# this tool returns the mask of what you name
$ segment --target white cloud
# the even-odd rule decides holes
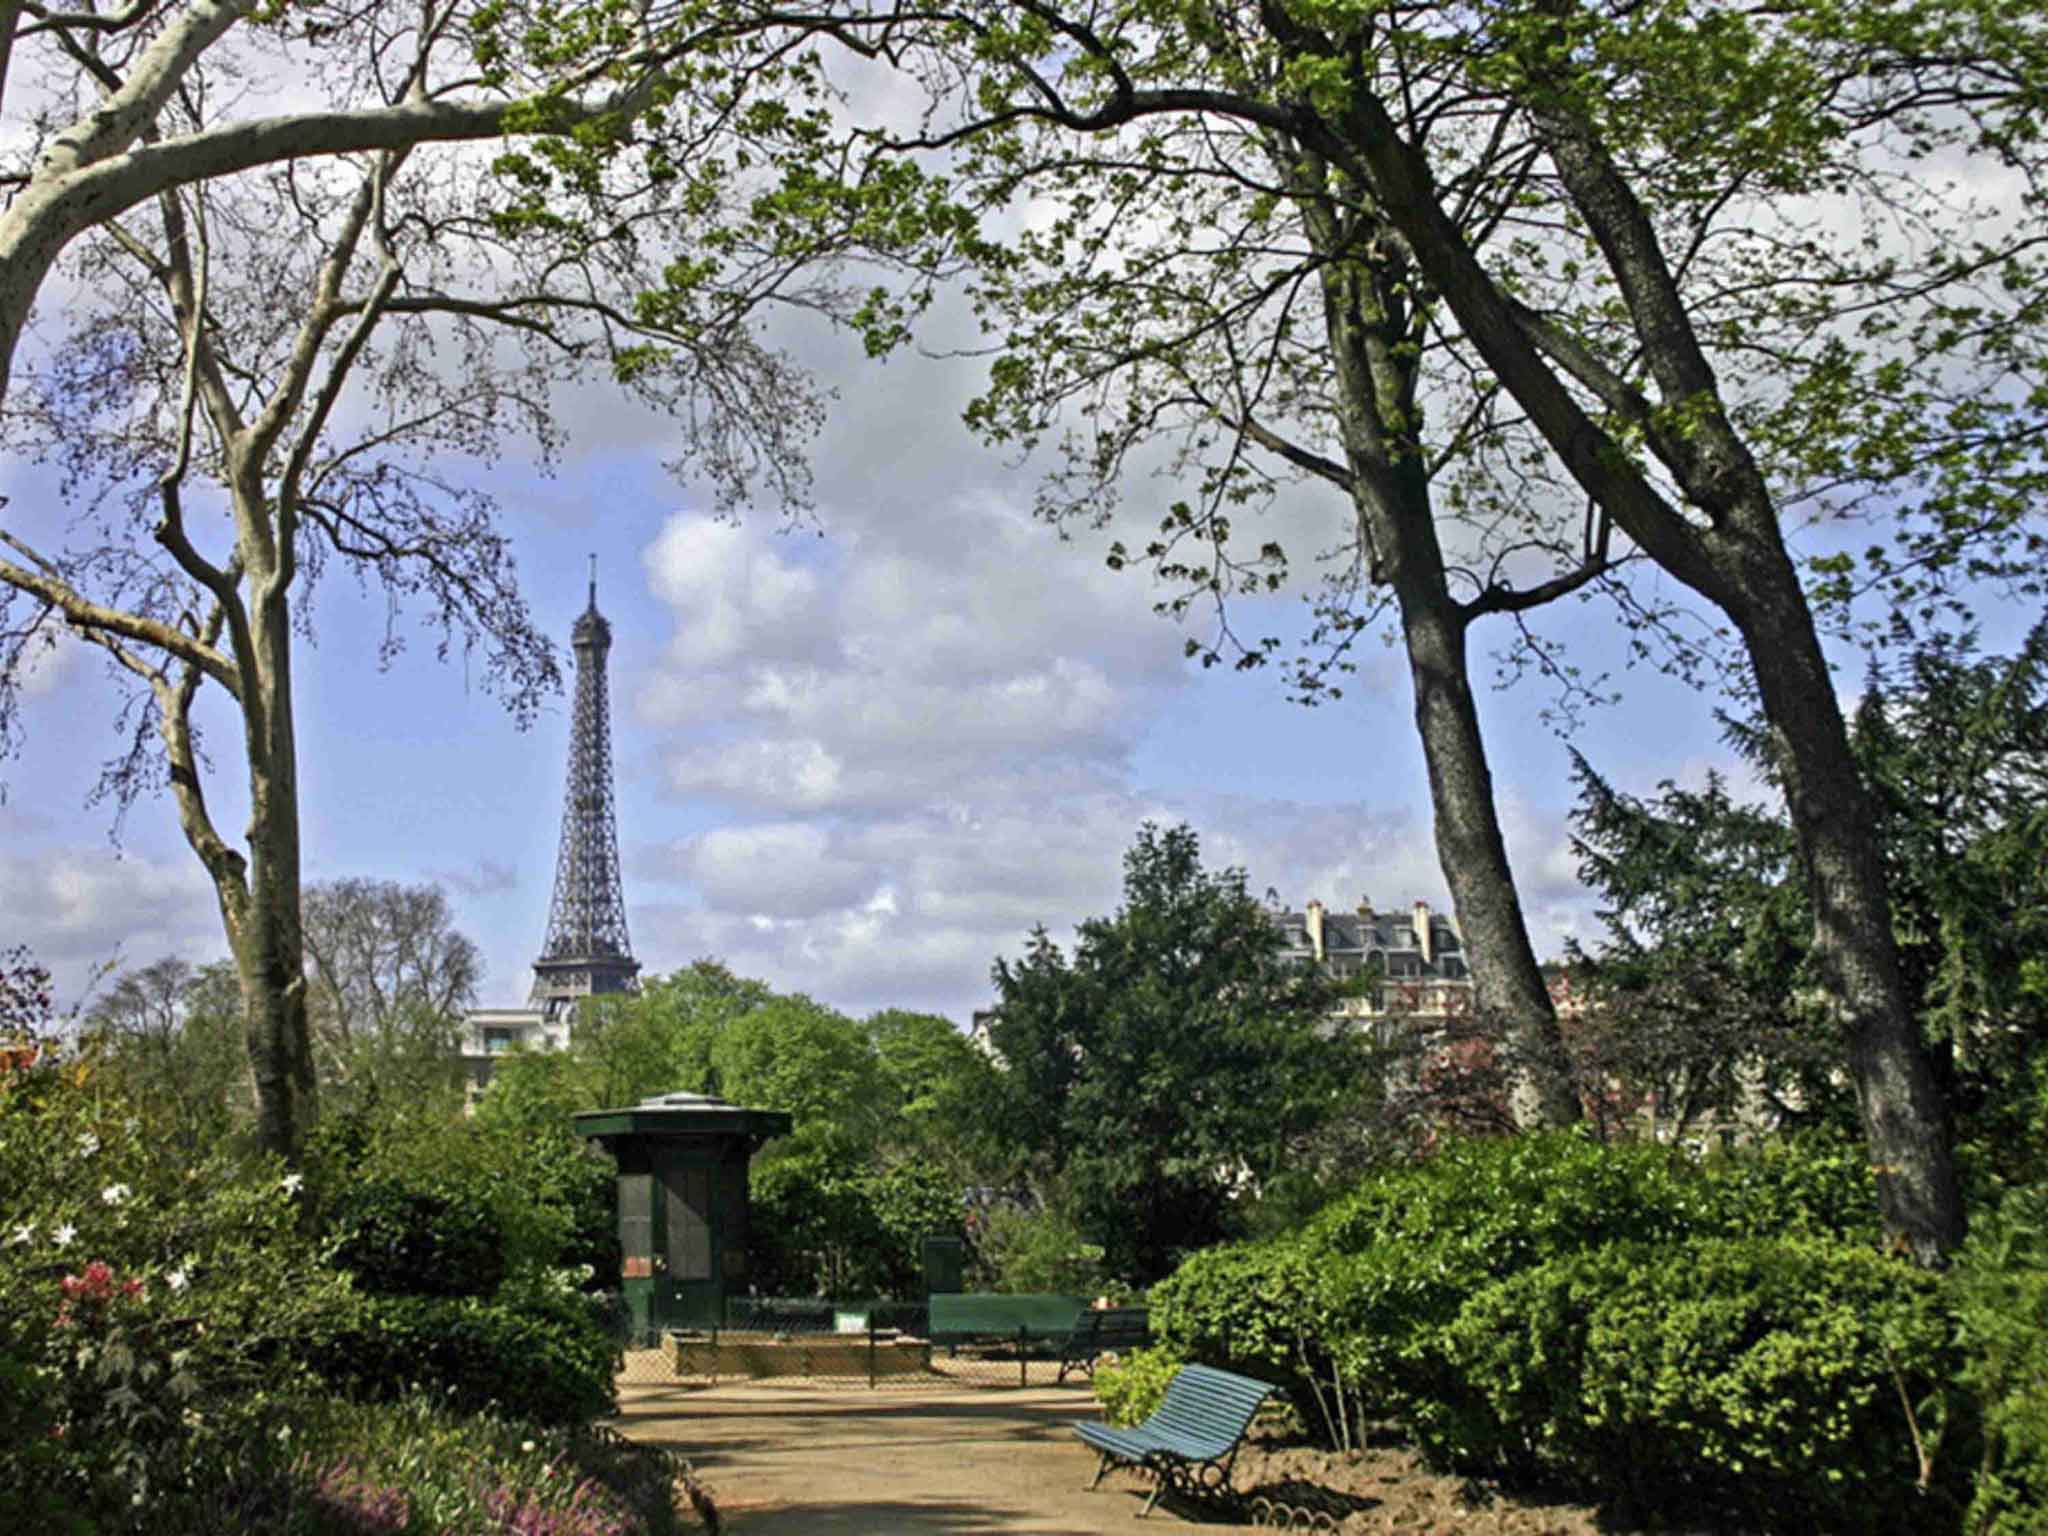
[[[969,498],[940,518],[848,520],[827,545],[794,541],[758,524],[732,525],[681,513],[670,519],[645,553],[652,588],[673,613],[673,634],[634,700],[640,723],[670,733],[662,749],[664,779],[673,791],[776,814],[902,811],[981,794],[989,784],[1022,776],[1042,792],[1075,788],[1075,776],[1116,775],[1148,721],[1185,678],[1172,632],[1146,612],[1139,593],[993,502]]]
[[[802,656],[829,642],[829,631],[822,623],[818,576],[789,557],[790,539],[778,539],[756,523],[747,525],[680,515],[670,518],[643,557],[653,593],[677,612],[679,620],[668,655],[675,667],[693,670],[730,663]]]
[[[124,969],[174,954],[197,964],[223,955],[226,948],[213,891],[196,862],[121,855],[106,847],[74,846],[0,856],[0,909],[9,916],[8,944],[21,943],[53,974],[61,1009],[74,1003],[110,962]]]
[[[1066,944],[1077,921],[1116,909],[1125,854],[1141,821],[1189,821],[1202,836],[1207,864],[1243,866],[1255,895],[1272,888],[1286,903],[1448,903],[1427,820],[1401,801],[1306,805],[1249,794],[1158,793],[1133,782],[1132,753],[1185,689],[1203,686],[1181,659],[1178,634],[1150,613],[1141,588],[986,495],[834,516],[832,539],[819,542],[678,513],[646,549],[651,588],[668,608],[673,630],[634,698],[638,730],[655,735],[663,783],[675,802],[724,819],[632,864],[657,878],[635,901],[634,934],[656,965],[714,953],[739,970],[857,1011],[887,1006],[932,1007],[959,1019],[989,1000],[988,970],[998,955],[1016,956],[1040,923]],[[1572,914],[1570,871],[1561,864],[1562,820],[1511,804],[1539,953],[1553,953]],[[1369,784],[1374,770],[1363,762],[1338,768]]]

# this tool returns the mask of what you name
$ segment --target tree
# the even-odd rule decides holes
[[[1609,1085],[1624,1121],[1646,1108],[1654,1137],[1681,1141],[1709,1120],[1808,1113],[1834,1099],[1829,1077],[1841,1067],[1841,1050],[1813,1003],[1818,985],[1808,954],[1812,918],[1797,883],[1797,845],[1781,814],[1736,802],[1718,774],[1696,792],[1666,782],[1649,801],[1616,792],[1583,758],[1574,758],[1580,801],[1572,819],[1581,880],[1601,894],[1606,938],[1591,956],[1574,951],[1568,977],[1586,1001],[1572,1041],[1588,1083]]]
[[[166,956],[148,965],[123,972],[85,1012],[85,1027],[94,1032],[118,1035],[160,1050],[174,1040],[184,1024],[187,1000],[196,973],[190,963],[176,956]]]
[[[20,1054],[22,1066],[33,1063],[37,1038],[48,1026],[53,1006],[50,975],[23,944],[0,951],[0,1051]],[[12,1068],[14,1055],[0,1057],[0,1063]]]
[[[1204,871],[1197,836],[1185,825],[1164,830],[1147,823],[1125,858],[1124,902],[1115,915],[1082,923],[1071,961],[1040,928],[1021,959],[998,959],[993,973],[999,999],[988,1034],[1003,1070],[1005,1130],[1034,1153],[1041,1177],[1070,1187],[1083,1225],[1101,1241],[1112,1273],[1146,1284],[1170,1271],[1178,1253],[1223,1239],[1229,1229],[1232,1203],[1241,1184],[1270,1178],[1285,1166],[1291,1141],[1312,1130],[1356,1081],[1352,1042],[1325,1027],[1333,992],[1321,974],[1286,959],[1279,927],[1246,888],[1242,870]]]
[[[1830,602],[1872,583],[1922,613],[1937,610],[1966,572],[2038,586],[2043,536],[2029,521],[2042,482],[2037,201],[1977,207],[1912,167],[1938,151],[1979,169],[2038,176],[2039,22],[1968,0],[1902,9],[1813,0],[1753,13],[1679,0],[1645,6],[1539,0],[1504,7],[1362,6],[1330,0],[1075,6],[1031,0],[957,6],[926,26],[908,6],[883,18],[889,54],[923,68],[936,102],[916,146],[996,142],[995,195],[1029,183],[1003,174],[1001,145],[1042,124],[1084,143],[1127,133],[1128,176],[1141,180],[1178,137],[1270,135],[1298,149],[1314,174],[1305,192],[1244,182],[1234,161],[1214,170],[1250,211],[1280,194],[1308,221],[1327,197],[1390,242],[1473,389],[1513,405],[1542,450],[1534,459],[1584,498],[1589,552],[1641,555],[1709,609],[1705,633],[1664,632],[1673,665],[1710,662],[1723,624],[1781,757],[1815,928],[1813,951],[1846,1052],[1890,1230],[1930,1263],[1960,1240],[1963,1215],[1934,1075],[1917,1035],[1893,937],[1882,863],[1814,613],[1784,530],[1787,507],[1885,517],[1893,530],[1870,561],[1829,553],[1814,573]],[[1325,255],[1358,283],[1389,269],[1380,240]],[[1874,220],[1870,232],[1826,220],[1845,201]],[[1491,198],[1468,172],[1490,163],[1511,190]],[[1233,293],[1257,295],[1257,269],[1225,273]],[[997,376],[1033,366],[1008,355]],[[1228,347],[1220,329],[1190,342]]]
[[[81,1043],[124,1096],[157,1112],[150,1134],[171,1140],[196,1159],[207,1154],[232,1133],[246,1131],[252,1119],[247,1055],[240,1042],[238,985],[231,964],[217,961],[197,968],[175,955],[119,974],[81,1018]]]
[[[893,1109],[872,1042],[861,1024],[800,994],[780,994],[758,980],[738,977],[718,961],[705,959],[669,976],[650,978],[637,995],[588,1001],[564,1051],[515,1052],[500,1061],[480,1113],[503,1118],[519,1103],[541,1116],[634,1103],[652,1095],[677,1091],[714,1093],[751,1108],[782,1109],[797,1117],[790,1142],[866,1160],[873,1152]]]
[[[970,1150],[982,1144],[950,1118],[968,1116],[958,1085],[988,1071],[985,1061],[943,1019],[890,1011],[863,1025],[802,995],[782,994],[709,958],[667,976],[650,978],[636,996],[588,1000],[565,1051],[516,1051],[499,1059],[476,1119],[496,1131],[533,1135],[559,1133],[577,1111],[630,1104],[665,1091],[712,1092],[748,1107],[785,1110],[795,1118],[792,1133],[767,1144],[749,1166],[755,1217],[749,1240],[756,1280],[780,1294],[914,1294],[921,1264],[919,1241],[927,1232],[958,1230]]]
[[[481,651],[484,677],[523,719],[558,678],[551,646],[529,621],[489,499],[450,478],[457,457],[493,458],[524,439],[544,465],[560,445],[550,391],[575,379],[603,378],[678,422],[680,458],[734,500],[758,477],[787,499],[801,495],[801,443],[817,407],[795,370],[756,338],[757,312],[774,299],[848,315],[860,301],[800,272],[836,244],[775,215],[776,187],[747,170],[795,152],[799,185],[825,147],[830,106],[807,59],[771,41],[749,51],[759,20],[744,6],[544,7],[465,0],[273,9],[247,0],[142,0],[120,11],[56,12],[0,5],[0,69],[19,159],[0,226],[0,393],[12,445],[56,461],[66,490],[95,512],[78,547],[43,549],[0,527],[0,744],[17,731],[24,660],[57,624],[100,648],[135,694],[124,716],[131,747],[100,778],[118,804],[167,785],[187,841],[210,875],[242,990],[262,1144],[291,1158],[313,1113],[316,1072],[306,1012],[291,644],[308,623],[307,591],[333,561],[387,592],[394,617],[415,601],[441,647]],[[217,826],[193,718],[197,700],[216,689],[233,710],[251,813],[242,847]],[[74,284],[48,348],[24,347],[26,317],[62,260]],[[861,240],[857,204],[840,198],[837,245]]]
[[[1902,958],[1947,1096],[1959,1114],[1973,1114],[2003,1098],[2048,1045],[2048,747],[2048,620],[2042,621],[2011,656],[1979,656],[1974,634],[1916,646],[1890,673],[1874,668],[1853,718],[1853,744],[1873,788],[1892,889]]]
[[[412,885],[354,878],[317,882],[304,889],[302,929],[310,976],[309,1014],[318,1071],[324,1082],[345,1079],[356,1066],[360,1048],[390,1047],[410,1036],[419,1036],[430,1051],[452,1058],[459,1012],[474,1001],[484,964],[474,941],[455,929],[445,894],[437,884]]]
[[[936,1015],[891,1009],[873,1014],[865,1023],[889,1097],[882,1138],[882,1156],[898,1164],[941,1169],[957,1187],[1003,1182],[1015,1150],[1003,1145],[990,1124],[989,1111],[1000,1086],[995,1065],[951,1021]]]
[[[873,1044],[857,1022],[800,994],[775,996],[727,1022],[712,1043],[711,1060],[716,1091],[735,1103],[792,1113],[791,1145],[840,1150],[863,1161],[873,1156],[890,1106]]]

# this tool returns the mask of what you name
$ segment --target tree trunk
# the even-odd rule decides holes
[[[253,600],[248,630],[253,654],[244,671],[250,686],[242,706],[250,772],[249,900],[244,929],[235,947],[256,1093],[258,1142],[293,1163],[316,1113],[316,1085],[307,1008],[301,905],[300,850],[287,570],[250,581]],[[290,553],[278,547],[270,557],[282,564]]]
[[[1850,746],[1834,685],[1794,568],[1774,536],[1766,549],[1755,549],[1730,612],[1741,630],[1758,683],[1803,861],[1814,920],[1814,954],[1838,1017],[1864,1132],[1876,1168],[1885,1227],[1924,1264],[1934,1263],[1962,1241],[1965,1217],[1953,1161],[1947,1112],[1900,968],[1881,853],[1871,832],[1877,820]]]
[[[1519,1121],[1554,1126],[1575,1123],[1582,1115],[1554,1006],[1529,940],[1498,820],[1493,785],[1470,682],[1466,644],[1467,617],[1449,591],[1414,404],[1419,348],[1407,345],[1400,295],[1408,279],[1387,260],[1333,260],[1321,273],[1353,499],[1373,562],[1373,577],[1395,593],[1414,690],[1415,719],[1427,766],[1438,855],[1469,950],[1478,1007],[1506,1040]],[[1310,214],[1310,231],[1322,250],[1333,255],[1346,247],[1334,218]]]
[[[1503,1022],[1517,1087],[1516,1120],[1552,1127],[1576,1123],[1582,1112],[1553,1003],[1529,939],[1498,819],[1496,801],[1470,682],[1466,648],[1467,628],[1443,587],[1440,559],[1432,592],[1400,592],[1403,630],[1415,694],[1415,716],[1427,764],[1438,853],[1465,939],[1480,1012]],[[1436,543],[1427,506],[1402,522],[1426,532],[1429,544]]]

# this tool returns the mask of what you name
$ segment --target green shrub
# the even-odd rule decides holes
[[[1430,1347],[1441,1358],[1432,1396],[1407,1396],[1405,1415],[1426,1450],[1443,1461],[1476,1470],[1550,1474],[1654,1503],[1713,1503],[1765,1525],[1869,1530],[1895,1517],[1901,1528],[1928,1528],[1931,1511],[1912,1495],[1920,1469],[1901,1386],[1931,1431],[1937,1390],[1953,1373],[1954,1359],[1936,1277],[1864,1247],[1819,1239],[1705,1238],[1675,1245],[1618,1244],[1558,1258],[1475,1292]]]
[[[440,1259],[430,1250],[413,1262],[391,1248],[369,1260],[389,1273],[379,1284],[391,1294],[488,1294],[490,1272],[504,1275],[589,1264],[595,1276],[616,1277],[620,1270],[615,1207],[615,1164],[564,1126],[537,1130],[469,1119],[439,1121],[374,1104],[321,1122],[309,1151],[310,1180],[321,1193],[328,1228],[339,1232],[368,1190],[380,1186],[421,1199],[450,1200],[470,1235],[465,1241],[490,1247],[495,1255],[478,1259],[483,1267],[454,1279],[438,1278]],[[401,1208],[379,1214],[390,1230],[372,1241],[373,1248],[407,1240],[407,1220]],[[470,1263],[458,1252],[458,1268]]]
[[[1804,1235],[1878,1244],[1882,1236],[1878,1200],[1867,1145],[1828,1131],[1814,1131],[1792,1140],[1768,1142],[1759,1147],[1712,1155],[1701,1164],[1692,1183],[1686,1226],[1699,1235],[1770,1238]]]
[[[1303,1339],[1321,1337],[1327,1325],[1313,1305],[1313,1268],[1305,1244],[1283,1239],[1216,1247],[1193,1255],[1150,1291],[1150,1325],[1155,1340],[1178,1358],[1240,1371],[1285,1371],[1295,1362]]]
[[[1185,1362],[1169,1349],[1156,1345],[1135,1350],[1119,1359],[1102,1361],[1095,1369],[1092,1385],[1106,1420],[1113,1425],[1128,1426],[1140,1423],[1158,1408],[1170,1383]]]
[[[360,1289],[372,1295],[454,1297],[491,1295],[506,1276],[504,1233],[490,1207],[473,1193],[459,1188],[423,1188],[387,1175],[354,1184],[336,1202],[332,1214],[334,1263],[353,1274]]]
[[[619,1354],[595,1300],[572,1291],[534,1287],[489,1301],[474,1297],[362,1296],[304,1342],[308,1363],[326,1380],[353,1397],[390,1401],[417,1387],[454,1410],[556,1425],[585,1423],[614,1411]]]
[[[1299,1413],[1343,1444],[1368,1411],[1407,1411],[1456,1397],[1460,1384],[1442,1349],[1442,1333],[1476,1291],[1556,1259],[1616,1242],[1671,1243],[1707,1236],[1874,1232],[1875,1191],[1862,1152],[1833,1138],[1817,1138],[1696,1162],[1664,1146],[1603,1144],[1578,1131],[1490,1140],[1452,1140],[1427,1161],[1378,1169],[1289,1238],[1216,1249],[1197,1255],[1153,1291],[1155,1336],[1187,1357],[1282,1380]]]
[[[2048,1531],[2048,1190],[2036,1188],[2012,1192],[1995,1212],[1979,1216],[1950,1284],[1964,1359],[1961,1382],[1971,1394],[1982,1432],[1976,1482],[1965,1526],[1972,1536],[2044,1536]]]
[[[1339,1447],[1353,1444],[1373,1416],[1405,1415],[1438,1445],[1459,1443],[1463,1415],[1490,1413],[1447,1348],[1447,1332],[1473,1296],[1523,1273],[1605,1246],[1804,1234],[1821,1238],[1874,1236],[1876,1199],[1865,1153],[1835,1137],[1819,1136],[1696,1161],[1669,1147],[1602,1144],[1580,1131],[1490,1140],[1452,1140],[1428,1161],[1379,1168],[1291,1236],[1213,1249],[1193,1257],[1152,1291],[1154,1335],[1179,1357],[1248,1372],[1279,1383],[1302,1420]]]

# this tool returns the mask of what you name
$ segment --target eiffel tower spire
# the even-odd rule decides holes
[[[597,608],[595,554],[591,556],[589,604],[571,630],[576,669],[568,774],[559,851],[547,930],[536,972],[531,1002],[554,1017],[586,995],[637,991],[638,962],[632,956],[622,894],[613,793],[606,670],[612,630]]]

